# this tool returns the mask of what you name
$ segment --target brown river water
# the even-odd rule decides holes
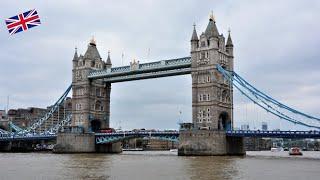
[[[183,157],[177,156],[175,152],[161,151],[143,151],[139,152],[125,152],[121,154],[63,154],[41,153],[0,153],[0,180],[35,180],[50,179],[54,180],[71,179],[89,179],[132,180],[208,180],[232,179],[257,180],[295,180],[299,179],[308,180],[316,180],[320,179],[320,152],[304,152],[304,156],[300,157],[289,157],[286,152],[247,152],[247,156],[243,157]]]

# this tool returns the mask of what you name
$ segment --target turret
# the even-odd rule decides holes
[[[74,69],[77,65],[79,57],[78,56],[77,52],[77,48],[76,46],[74,55],[73,60],[73,67]]]
[[[84,55],[85,66],[88,67],[95,67],[95,61],[97,60],[101,60],[101,57],[98,51],[96,46],[96,42],[94,38],[92,38],[89,43],[88,45],[88,49],[86,51]]]
[[[195,51],[198,47],[199,41],[195,26],[196,26],[194,23],[193,27],[194,25],[193,32],[191,39],[191,51]]]
[[[233,42],[232,42],[230,30],[229,31],[228,37],[226,45],[226,50],[229,55],[233,57]]]
[[[211,14],[209,20],[209,22],[205,31],[205,34],[207,37],[209,39],[213,37],[218,38],[219,34],[216,24],[215,18],[214,18],[213,14]]]
[[[110,55],[110,51],[108,51],[108,55],[107,59],[106,64],[105,64],[107,69],[110,69],[112,66]]]

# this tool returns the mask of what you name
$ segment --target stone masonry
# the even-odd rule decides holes
[[[224,79],[222,75],[216,68],[217,63],[227,70],[233,71],[234,64],[233,59],[233,45],[230,33],[229,31],[227,43],[223,34],[219,34],[214,17],[211,14],[206,30],[198,37],[195,27],[191,38],[191,48],[192,70],[191,74],[192,78],[192,128],[186,129],[180,131],[179,141],[180,141],[178,153],[180,155],[215,155],[238,154],[242,154],[245,152],[241,149],[243,141],[242,138],[236,140],[227,138],[225,134],[225,130],[231,129],[232,125],[233,111],[233,91],[232,86],[228,81]],[[230,143],[241,145],[240,149],[236,150]]]

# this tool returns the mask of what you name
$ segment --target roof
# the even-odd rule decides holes
[[[96,44],[92,43],[91,42],[88,46],[88,48],[84,55],[84,58],[93,59],[101,59],[101,57],[97,49]]]
[[[217,37],[219,36],[219,33],[217,27],[215,23],[215,21],[212,17],[211,19],[210,17],[209,22],[205,31],[205,35],[208,37],[206,38]]]

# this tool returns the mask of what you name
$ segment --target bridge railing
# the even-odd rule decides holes
[[[179,131],[136,131],[138,132],[130,131],[123,131],[125,132],[121,132],[107,133],[95,133],[96,136],[112,135],[121,135],[126,134],[130,135],[139,134],[145,135],[152,134],[160,135],[161,134],[179,134]]]
[[[115,142],[121,141],[125,139],[138,138],[147,138],[163,140],[169,141],[173,141],[177,142],[178,140],[179,132],[177,131],[139,131],[137,132],[125,132],[105,133],[97,133],[95,134],[96,138],[96,142],[97,144],[101,144]]]
[[[226,131],[226,135],[229,136],[249,137],[269,137],[296,138],[320,138],[320,131],[269,131],[251,130],[229,130],[231,131]]]

